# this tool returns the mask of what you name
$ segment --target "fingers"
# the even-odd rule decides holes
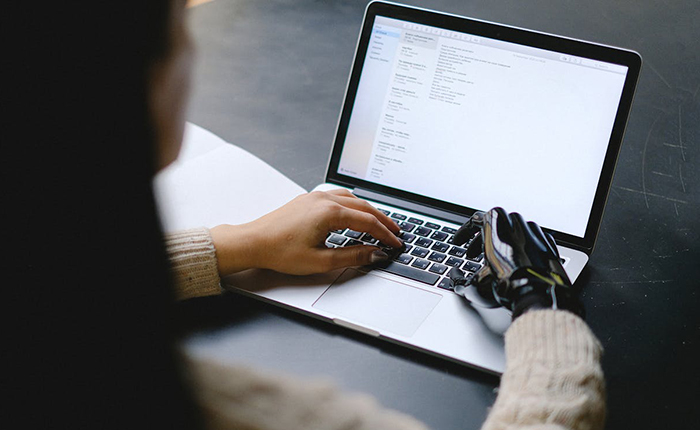
[[[477,211],[471,216],[467,222],[462,225],[454,235],[453,240],[454,244],[460,246],[462,245],[472,238],[477,232],[481,232],[484,222],[485,212]]]
[[[551,252],[553,255],[558,256],[558,251],[555,245],[549,241],[547,237],[539,225],[531,221],[527,223],[530,231],[531,231],[534,238],[533,242],[544,252]]]
[[[395,234],[400,233],[400,228],[396,222],[373,206],[368,202],[350,194],[350,196],[336,195],[330,196],[333,200],[346,207],[371,214]]]
[[[403,242],[372,214],[358,210],[344,207],[336,217],[331,221],[333,224],[333,229],[348,228],[357,231],[365,232],[387,245],[393,247],[401,247]]]
[[[358,198],[346,190],[333,190],[325,193],[325,197],[336,204],[327,214],[328,231],[347,228],[367,233],[386,245],[392,247],[399,247],[403,246],[403,242],[396,236],[400,231],[399,226],[391,219],[367,202]]]
[[[497,238],[501,241],[507,243],[511,243],[511,239],[512,227],[510,219],[504,209],[500,207],[497,207],[490,210],[486,215],[484,221],[484,232],[488,231],[490,235],[492,235],[491,239]]]
[[[552,235],[548,233],[545,233],[545,236],[551,248],[557,257],[560,258],[560,255],[555,241]]]
[[[522,216],[518,212],[514,212],[509,215],[509,220],[512,227],[512,235],[511,233],[512,240],[517,241],[520,245],[524,244],[528,236],[530,236],[528,227],[526,222]]]
[[[480,231],[476,233],[473,239],[469,244],[466,252],[467,258],[474,258],[483,252],[483,233]]]
[[[357,245],[348,247],[329,249],[319,249],[317,255],[314,257],[321,267],[323,271],[329,271],[343,267],[360,266],[372,264],[387,260],[389,256],[379,248],[367,245]]]

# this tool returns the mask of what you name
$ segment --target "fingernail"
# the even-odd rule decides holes
[[[388,255],[388,254],[380,250],[375,250],[377,251],[373,251],[370,257],[370,263],[374,263],[387,260],[389,256]]]

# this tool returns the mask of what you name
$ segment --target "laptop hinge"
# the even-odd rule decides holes
[[[590,257],[592,253],[592,248],[589,248],[584,246],[573,244],[573,243],[557,239],[556,242],[559,245],[580,251],[584,253]]]
[[[389,196],[361,188],[354,188],[353,193],[357,196],[364,199],[386,204],[392,206],[433,217],[461,225],[469,219],[469,216],[460,215],[455,213],[415,203],[394,197]]]

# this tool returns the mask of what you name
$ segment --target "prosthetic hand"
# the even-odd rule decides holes
[[[453,240],[456,245],[462,245],[472,238],[467,249],[467,257],[473,258],[484,252],[484,266],[473,275],[468,275],[456,268],[451,270],[450,276],[455,286],[455,292],[463,296],[476,305],[488,307],[504,306],[513,312],[513,319],[532,309],[564,309],[584,318],[584,309],[569,279],[562,266],[556,245],[551,235],[544,233],[538,225],[533,222],[525,222],[521,215],[517,213],[508,214],[501,208],[497,207],[485,213],[477,212],[456,233]]]

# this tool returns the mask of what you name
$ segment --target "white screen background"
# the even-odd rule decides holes
[[[545,227],[580,237],[584,236],[626,74],[537,55],[532,53],[486,46],[482,37],[467,41],[413,30],[402,25],[378,20],[369,47],[338,170],[344,174],[448,202],[483,210],[496,206],[515,211]]]

